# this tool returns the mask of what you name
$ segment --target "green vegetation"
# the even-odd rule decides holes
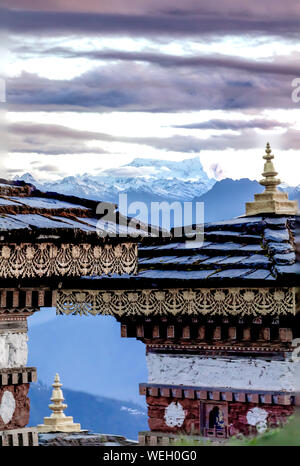
[[[300,413],[297,414],[299,415],[291,417],[285,426],[281,428],[270,429],[262,434],[256,436],[246,437],[242,435],[230,438],[225,441],[219,441],[211,439],[190,439],[187,437],[183,437],[174,445],[179,446],[209,446],[213,445],[222,446],[300,446]]]
[[[294,415],[284,427],[280,428],[271,429],[260,435],[253,437],[233,438],[228,441],[225,445],[244,446],[300,446],[300,418],[298,415],[296,418]]]

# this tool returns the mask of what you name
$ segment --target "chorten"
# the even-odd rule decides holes
[[[246,216],[262,214],[289,215],[295,215],[298,211],[298,202],[296,201],[289,200],[287,193],[279,191],[276,187],[281,183],[280,179],[276,178],[278,174],[275,169],[273,162],[274,157],[269,143],[267,143],[264,158],[265,159],[264,170],[262,174],[264,178],[260,182],[260,184],[265,187],[265,191],[260,194],[255,194],[255,202],[246,202]]]
[[[51,398],[52,404],[49,404],[49,408],[51,409],[52,413],[50,417],[44,417],[44,424],[38,425],[37,427],[39,433],[62,432],[81,432],[81,427],[79,423],[73,423],[73,416],[66,416],[63,411],[67,408],[67,405],[63,403],[64,399],[59,376],[60,375],[56,374],[53,385],[52,397]]]

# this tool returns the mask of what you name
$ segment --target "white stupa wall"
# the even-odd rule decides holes
[[[28,338],[27,333],[16,333],[9,332],[5,333],[0,333],[0,369],[7,368],[21,367],[26,366],[28,357],[28,343],[27,345]]]
[[[262,359],[240,358],[214,358],[204,357],[197,355],[169,355],[150,353],[147,356],[148,378],[148,383],[159,384],[194,386],[201,387],[224,388],[250,390],[294,391],[296,384],[296,363],[289,361],[267,361]]]

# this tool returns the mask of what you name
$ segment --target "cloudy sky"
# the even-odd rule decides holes
[[[1,155],[0,176],[10,177],[29,171],[40,180],[53,179],[87,172],[95,174],[104,169],[120,167],[138,157],[177,160],[199,156],[208,175],[260,178],[265,142],[270,141],[276,156],[276,164],[282,180],[292,185],[299,184],[300,160],[299,156],[300,104],[292,101],[292,81],[300,76],[300,2],[293,0],[253,0],[249,2],[233,0],[94,0],[55,0],[44,2],[36,0],[0,0],[1,55],[7,90],[6,117],[7,149]],[[5,142],[1,135],[3,149]]]

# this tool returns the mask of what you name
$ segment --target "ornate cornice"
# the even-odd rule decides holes
[[[295,290],[291,288],[225,288],[211,289],[207,288],[193,289],[181,289],[170,289],[154,290],[145,289],[132,291],[120,290],[87,290],[83,291],[73,290],[59,290],[57,298],[57,312],[62,314],[95,315],[131,316],[168,315],[216,315],[245,316],[286,315],[295,314]]]
[[[53,243],[23,243],[19,244],[2,244],[0,247],[0,278],[28,278],[58,276],[81,276],[100,275],[113,273],[118,274],[128,274],[137,272],[137,244],[129,243],[94,245],[86,243],[75,244],[67,243],[57,245]]]

